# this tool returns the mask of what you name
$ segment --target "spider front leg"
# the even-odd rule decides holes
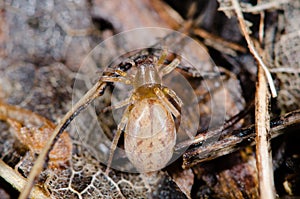
[[[119,75],[118,77],[108,76],[103,76],[101,77],[101,81],[106,82],[119,82],[129,85],[127,84],[132,84],[133,78],[134,77],[128,76],[129,75],[125,72],[120,70],[117,70],[113,71],[113,73]]]
[[[161,66],[159,69],[159,73],[161,77],[162,77],[168,74],[174,70],[180,63],[180,60],[177,58],[175,58],[171,63],[166,66],[162,68]]]
[[[123,83],[127,85],[128,85],[132,84],[133,80],[133,77],[128,75],[126,72],[119,70],[114,70],[110,71],[107,71],[118,75],[120,75],[120,77],[106,76],[102,76],[101,79],[104,82],[118,82]],[[127,105],[130,103],[130,98],[128,98],[112,106],[107,107],[103,109],[103,112],[105,112],[112,109],[118,109]]]

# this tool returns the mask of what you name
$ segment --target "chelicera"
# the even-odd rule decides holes
[[[158,61],[155,56],[147,55],[134,62],[132,60],[131,64],[136,67],[136,75],[129,75],[125,72],[117,69],[113,71],[111,75],[105,75],[100,80],[104,82],[120,82],[132,85],[133,89],[131,96],[127,99],[114,106],[114,108],[119,108],[123,106],[127,106],[122,117],[112,143],[108,162],[107,173],[111,164],[114,152],[121,134],[124,130],[124,146],[127,157],[139,172],[149,172],[159,170],[166,166],[173,154],[173,149],[176,143],[176,127],[174,119],[180,117],[180,109],[183,103],[173,90],[162,85],[162,77],[174,70],[180,62],[176,57],[170,64],[164,66],[162,57],[165,57],[163,52],[162,56]],[[169,101],[170,97],[173,102]]]

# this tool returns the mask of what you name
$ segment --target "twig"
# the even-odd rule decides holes
[[[243,8],[241,8],[242,12],[249,13],[253,13],[253,14],[261,12],[266,10],[275,9],[279,9],[282,4],[286,4],[290,2],[290,0],[275,0],[277,1],[272,1],[265,3],[257,4],[259,5]],[[223,7],[218,10],[220,11],[225,11],[232,10],[234,9],[233,5],[232,7]]]
[[[149,1],[150,5],[151,3],[151,8],[155,9],[158,14],[162,20],[166,21],[166,25],[167,23],[171,28],[176,29],[180,28],[183,22],[184,24],[184,19],[173,9],[166,3],[160,0],[155,0],[157,1]]]
[[[243,16],[241,8],[240,8],[238,0],[232,0],[232,4],[234,8],[237,15],[238,20],[240,24],[241,29],[247,42],[249,50],[257,61],[258,63],[263,69],[267,78],[268,82],[271,92],[273,98],[277,97],[277,93],[275,87],[272,77],[267,67],[259,55],[254,46],[249,34],[247,33],[249,32],[245,21]]]
[[[222,38],[212,34],[204,30],[199,28],[195,28],[193,31],[194,34],[201,37],[205,39],[213,40],[215,42],[219,43],[225,47],[226,48],[230,48],[230,49],[244,53],[247,51],[244,47],[232,42],[227,41]]]
[[[203,143],[206,140],[208,140],[215,136],[218,136],[222,134],[231,127],[243,118],[248,114],[250,110],[254,108],[254,102],[251,102],[250,104],[246,106],[246,108],[231,118],[222,125],[215,129],[213,129],[209,131],[200,132],[198,135],[191,140],[184,141],[180,143],[175,146],[175,150],[179,150],[192,145],[199,145],[199,143]]]
[[[252,6],[248,8],[246,8],[242,11],[245,12],[243,11],[250,13],[262,12],[263,11],[272,9],[276,9],[281,8],[279,7],[283,4],[286,4],[290,2],[290,0],[278,0],[274,1],[271,1],[266,3],[262,3],[255,6]]]
[[[19,191],[21,191],[22,187],[25,186],[26,182],[27,184],[26,179],[21,176],[14,170],[10,167],[7,165],[0,159],[0,176],[16,189]],[[30,196],[37,199],[48,199],[51,197],[46,196],[42,189],[40,188],[35,186],[34,188],[33,186],[32,192]]]
[[[280,67],[278,68],[274,68],[270,69],[270,72],[273,73],[300,73],[300,68],[284,67]]]
[[[265,76],[261,67],[258,67],[258,80],[256,88],[255,103],[255,122],[256,140],[255,138],[256,144],[256,163],[258,172],[259,186],[260,194],[260,198],[275,198],[274,178],[273,176],[272,159],[268,133],[270,129],[268,108],[269,102],[268,91],[267,84]]]
[[[263,11],[260,12],[260,16],[259,31],[259,42],[262,43],[263,43],[264,33],[264,28],[265,12]],[[260,1],[262,0],[258,0],[258,3],[262,2]]]
[[[276,90],[270,73],[268,69],[260,57],[253,44],[249,34],[238,0],[232,0],[232,4],[237,15],[240,25],[242,31],[247,42],[249,48],[251,52],[258,62],[258,80],[255,98],[255,115],[256,145],[256,157],[258,173],[259,182],[260,198],[275,198],[274,177],[273,179],[272,160],[269,151],[270,146],[268,140],[269,122],[268,107],[269,101],[267,97],[268,93],[265,76],[267,78],[271,91],[273,97],[277,96]],[[263,75],[262,70],[263,69],[266,76]]]
[[[203,137],[205,139],[201,139],[201,137],[198,137],[197,142],[181,143],[177,146],[177,151],[190,145],[186,144],[192,144],[183,156],[183,167],[188,168],[200,163],[208,161],[219,157],[225,155],[229,154],[238,150],[240,150],[247,146],[251,146],[255,144],[255,125],[251,125],[242,129],[238,129],[227,133],[223,130],[219,132],[220,138],[217,142],[212,142],[211,144],[203,146],[203,143],[205,140],[210,139],[215,136],[215,130],[210,131],[206,133],[208,135]],[[300,109],[295,111],[288,113],[278,118],[272,120],[270,123],[271,128],[268,136],[272,139],[282,134],[291,128],[300,128]]]

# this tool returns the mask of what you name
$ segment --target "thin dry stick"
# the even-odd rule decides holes
[[[241,129],[237,129],[230,132],[223,131],[223,129],[219,132],[221,139],[216,142],[214,142],[209,145],[203,146],[203,141],[211,139],[211,137],[215,137],[215,130],[210,131],[206,132],[208,136],[202,137],[197,136],[197,142],[184,142],[177,145],[177,150],[190,146],[190,148],[184,153],[183,158],[183,168],[189,168],[197,164],[211,160],[231,153],[242,149],[247,146],[255,145],[256,132],[255,131],[255,125],[251,125]],[[268,136],[272,139],[286,132],[287,129],[291,128],[300,127],[300,109],[293,111],[274,119],[270,123],[270,130]],[[194,144],[191,146],[189,145]]]
[[[197,28],[196,27],[193,31],[194,34],[203,38],[212,40],[219,43],[225,47],[230,48],[230,49],[244,53],[246,53],[247,49],[242,46],[241,46],[238,44],[224,40],[223,38],[219,37],[208,32],[203,29]]]
[[[277,1],[272,1],[264,3],[257,4],[256,6],[247,7],[243,8],[241,8],[242,12],[251,13],[258,13],[264,11],[273,9],[277,9],[281,7],[283,5],[281,4],[286,4],[290,2],[292,0],[275,0]],[[223,7],[218,10],[220,11],[225,11],[235,9],[232,7]]]
[[[264,28],[265,12],[263,11],[260,12],[260,16],[259,31],[259,42],[262,43],[263,43],[264,33]],[[262,1],[260,0],[257,2],[259,3]]]
[[[242,31],[246,40],[250,51],[259,64],[263,69],[267,78],[268,82],[271,92],[273,98],[277,97],[277,94],[272,77],[267,67],[262,60],[255,48],[249,34],[247,33],[249,32],[240,7],[238,0],[232,0],[232,4],[234,8],[237,15],[238,20]]]
[[[281,4],[286,4],[290,2],[292,0],[275,0],[277,1],[272,1],[265,3],[258,4],[255,6],[243,9],[243,12],[254,13],[263,11],[273,9],[277,9],[281,7],[283,5]]]
[[[21,176],[13,169],[10,166],[6,165],[0,158],[0,176],[4,179],[16,189],[19,191],[21,191],[22,187],[27,183],[25,178]],[[51,197],[48,197],[40,187],[33,187],[31,195],[32,198],[33,196],[37,199],[48,199]]]
[[[238,0],[232,0],[232,4],[237,14],[241,29],[244,35],[248,45],[250,51],[258,62],[258,81],[256,93],[255,98],[255,110],[256,144],[256,155],[258,174],[259,182],[260,198],[275,198],[275,193],[273,173],[272,167],[271,156],[269,152],[268,132],[269,128],[268,102],[267,96],[268,92],[266,86],[266,81],[265,77],[262,73],[262,69],[263,69],[268,81],[271,91],[273,97],[276,97],[277,95],[273,81],[270,73],[256,50],[248,33],[248,31],[240,6]]]
[[[258,80],[256,88],[255,103],[255,123],[256,139],[255,137],[256,145],[256,162],[258,173],[260,196],[262,198],[275,198],[275,193],[273,173],[272,163],[272,159],[268,133],[270,130],[270,124],[269,120],[268,107],[269,101],[267,84],[265,76],[261,67],[258,67]]]
[[[75,105],[63,118],[59,124],[55,129],[53,133],[49,139],[41,153],[39,155],[34,165],[31,170],[27,180],[27,183],[21,192],[19,199],[27,199],[33,186],[35,180],[41,172],[45,162],[47,165],[49,153],[58,139],[61,134],[68,125],[75,117],[77,115],[83,110],[96,98],[100,95],[101,95],[103,91],[106,86],[106,83],[101,82],[103,81],[98,81],[93,87],[93,88],[88,91],[83,98],[80,99]]]

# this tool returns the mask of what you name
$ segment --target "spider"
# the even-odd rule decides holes
[[[106,172],[108,172],[111,165],[114,152],[121,134],[124,130],[124,145],[126,156],[139,172],[149,172],[159,170],[166,166],[173,154],[173,149],[176,143],[176,127],[174,119],[180,117],[180,109],[183,104],[182,101],[173,90],[162,85],[162,77],[174,70],[180,62],[177,57],[169,64],[163,67],[163,63],[166,52],[164,52],[158,61],[155,56],[147,55],[136,61],[130,63],[137,68],[136,75],[129,75],[125,72],[118,69],[111,72],[116,76],[108,75],[102,77],[100,81],[107,82],[119,82],[132,85],[134,90],[129,98],[112,107],[117,108],[127,106],[119,123],[116,134],[112,142]],[[174,105],[168,98],[172,98],[176,105]]]
[[[115,106],[117,108],[128,105],[119,125],[111,146],[106,172],[108,175],[114,152],[123,129],[125,132],[125,151],[129,159],[136,168],[141,172],[146,172],[155,171],[165,167],[168,162],[172,157],[174,148],[176,141],[176,127],[173,115],[177,119],[180,115],[180,109],[183,104],[181,100],[174,91],[162,85],[162,77],[174,70],[179,65],[180,61],[177,57],[169,64],[165,68],[163,63],[166,56],[164,52],[158,60],[154,55],[138,56],[129,63],[119,65],[118,69],[106,71],[111,75],[104,75],[68,112],[61,120],[54,130],[36,161],[28,177],[28,183],[23,189],[19,198],[24,199],[28,196],[36,178],[41,172],[49,154],[56,141],[73,119],[93,101],[98,97],[103,95],[106,88],[109,83],[119,82],[133,85],[134,89],[133,94],[126,100]],[[124,72],[133,66],[137,67],[137,73],[133,77]],[[172,98],[176,104],[175,106],[167,99]]]

